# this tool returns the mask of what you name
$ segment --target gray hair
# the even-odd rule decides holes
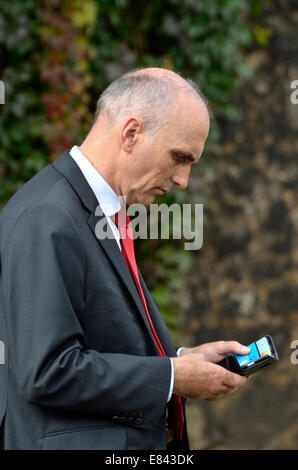
[[[177,94],[182,92],[190,94],[203,101],[208,110],[208,105],[198,86],[191,79],[182,79],[177,73],[177,78],[168,74],[154,74],[146,73],[146,69],[141,69],[141,73],[135,72],[130,72],[123,75],[111,83],[103,92],[98,100],[93,123],[94,124],[103,109],[107,111],[109,120],[112,125],[119,119],[131,114],[131,112],[136,112],[142,115],[144,122],[144,127],[152,134],[158,131],[167,114],[169,108],[175,101]]]

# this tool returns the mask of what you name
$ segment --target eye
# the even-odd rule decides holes
[[[175,159],[178,161],[183,163],[187,161],[186,157],[183,155],[176,153],[175,155]]]

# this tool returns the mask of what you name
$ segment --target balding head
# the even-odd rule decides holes
[[[187,187],[191,166],[200,159],[209,130],[209,116],[206,102],[198,88],[190,81],[184,79],[172,71],[156,68],[145,68],[124,75],[113,82],[102,94],[98,102],[96,113],[96,120],[91,130],[80,147],[83,153],[117,194],[126,197],[126,203],[130,205],[135,203],[150,204],[158,194],[163,194],[175,186],[183,189]]]
[[[199,101],[204,108],[208,109],[207,102],[200,90],[191,80],[186,80],[176,73],[165,68],[145,68],[124,74],[109,85],[99,98],[97,105],[94,121],[94,124],[98,117],[104,113],[107,117],[110,125],[114,125],[119,121],[135,113],[143,119],[145,130],[152,135],[156,135],[160,128],[169,118],[170,112],[185,95],[191,96],[195,100]]]

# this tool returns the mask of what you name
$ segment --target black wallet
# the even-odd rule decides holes
[[[278,354],[275,347],[271,335],[267,335],[265,336],[270,346],[270,354],[264,356],[260,356],[260,357],[242,366],[241,367],[239,363],[234,354],[230,354],[224,359],[216,364],[225,368],[230,371],[244,376],[248,376],[267,366],[276,362],[279,360]]]

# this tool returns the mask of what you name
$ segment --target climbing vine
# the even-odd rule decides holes
[[[82,141],[90,126],[98,97],[107,84],[125,71],[142,66],[160,66],[173,69],[198,83],[209,102],[213,113],[212,128],[204,155],[220,155],[220,129],[219,122],[220,118],[237,119],[240,111],[230,98],[240,80],[248,75],[249,71],[242,57],[242,50],[256,40],[264,46],[271,32],[250,22],[261,13],[260,2],[255,0],[180,0],[140,0],[136,2],[128,0],[50,0],[15,0],[11,2],[2,2],[0,14],[0,78],[5,84],[5,103],[0,110],[0,201],[4,204],[14,192],[46,164],[54,160],[67,148]],[[164,240],[162,244],[139,243],[137,249],[144,269],[152,273],[150,285],[153,295],[170,327],[175,330],[175,314],[183,307],[180,294],[191,257],[178,242]],[[175,192],[166,198],[165,202],[186,202],[190,196],[186,190],[184,197]]]

